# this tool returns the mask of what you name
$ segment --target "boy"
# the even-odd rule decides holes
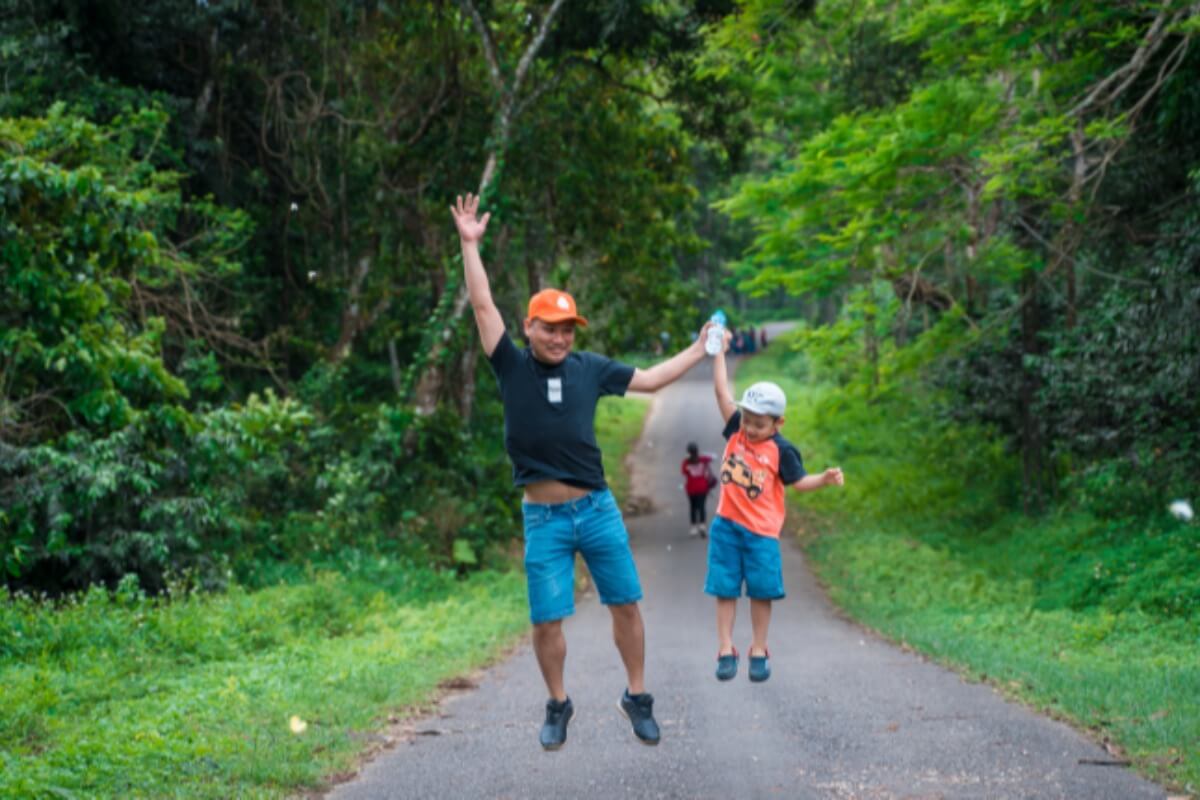
[[[725,682],[736,676],[739,655],[732,642],[736,605],[744,582],[750,601],[753,638],[749,653],[749,679],[758,683],[770,677],[767,635],[773,601],[784,597],[779,539],[785,515],[785,486],[807,491],[845,483],[841,468],[831,468],[818,475],[806,475],[798,449],[779,434],[787,401],[781,388],[772,382],[759,382],[748,388],[736,406],[729,389],[724,351],[714,357],[713,377],[717,402],[725,426],[723,434],[727,441],[720,470],[721,494],[710,532],[705,592],[717,598],[718,663],[715,677]],[[726,333],[724,350],[728,350],[731,335]]]

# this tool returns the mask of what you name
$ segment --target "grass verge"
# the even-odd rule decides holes
[[[620,507],[624,507],[629,492],[630,476],[625,466],[625,459],[640,436],[651,400],[641,397],[603,397],[599,402],[596,414],[596,428],[597,442],[601,449],[606,469],[606,477]]]
[[[1200,527],[1168,519],[1107,519],[1067,505],[1036,518],[1014,512],[1017,466],[986,433],[936,420],[920,398],[902,392],[866,399],[812,384],[800,355],[776,346],[763,356],[743,362],[736,375],[740,386],[759,380],[779,381],[790,398],[784,434],[799,446],[810,471],[838,463],[847,473],[846,489],[791,496],[790,518],[805,521],[803,542],[811,564],[837,604],[884,635],[930,655],[974,679],[987,680],[1016,698],[1089,730],[1148,777],[1193,794],[1200,789],[1200,625]]]

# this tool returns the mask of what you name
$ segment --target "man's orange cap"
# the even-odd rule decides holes
[[[587,326],[587,320],[578,314],[575,301],[570,294],[553,288],[547,288],[533,295],[529,302],[527,320],[538,319],[548,323],[556,323],[570,320],[581,326]]]

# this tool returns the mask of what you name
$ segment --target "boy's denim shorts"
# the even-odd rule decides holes
[[[710,528],[705,593],[721,598],[736,598],[741,596],[744,582],[749,598],[763,600],[776,600],[785,597],[783,581],[780,544],[777,538],[755,534],[743,526],[721,516],[716,516]]]
[[[522,504],[525,542],[524,560],[531,621],[535,624],[561,619],[574,613],[574,565],[576,552],[581,553],[588,567],[602,603],[608,605],[634,603],[642,598],[642,592],[623,519],[614,497],[608,489],[595,491],[569,502],[558,504]]]

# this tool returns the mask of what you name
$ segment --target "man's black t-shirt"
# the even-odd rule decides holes
[[[634,374],[634,368],[591,352],[572,352],[560,364],[551,366],[537,361],[529,349],[519,350],[505,331],[489,359],[501,389],[505,422],[505,446],[513,465],[514,483],[519,486],[543,480],[554,480],[589,489],[606,489],[600,450],[595,440],[594,419],[598,399],[605,395],[624,395]]]

